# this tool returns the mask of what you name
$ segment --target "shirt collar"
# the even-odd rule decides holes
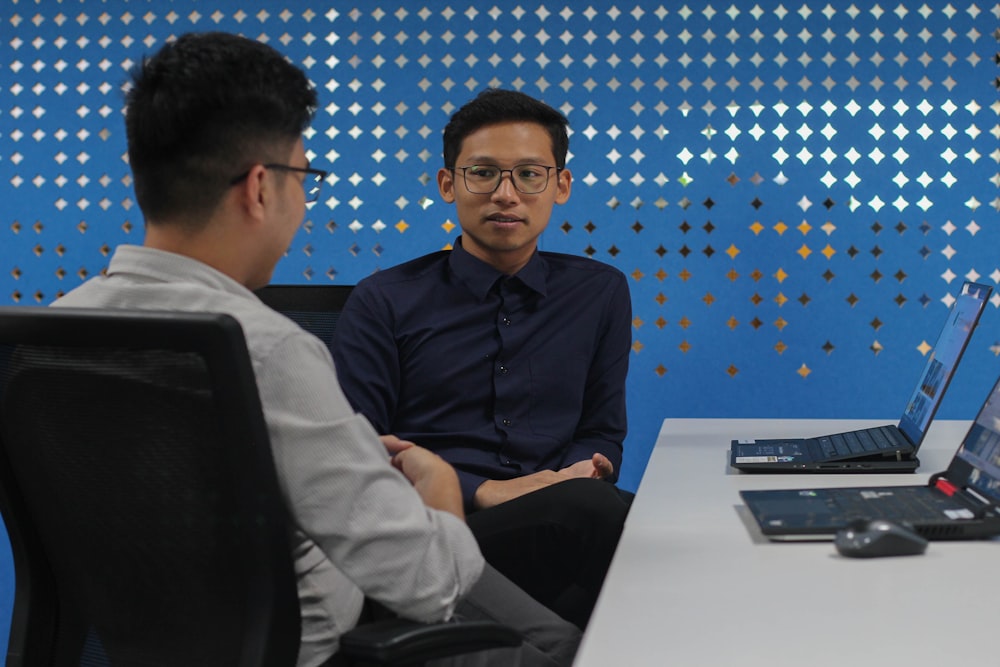
[[[206,264],[191,257],[149,247],[125,244],[117,247],[108,265],[107,275],[124,274],[150,281],[169,282],[185,282],[203,285],[241,296],[253,296],[252,292],[234,279]]]
[[[470,290],[479,299],[483,301],[498,279],[505,277],[503,273],[464,250],[460,236],[456,241],[449,256],[449,265],[452,271]],[[543,296],[547,293],[546,282],[548,271],[548,264],[536,249],[526,265],[519,270],[512,278],[522,283],[532,290]]]

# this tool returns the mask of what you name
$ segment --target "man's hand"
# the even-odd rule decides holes
[[[559,471],[572,477],[585,477],[599,479],[605,479],[610,477],[614,471],[614,466],[607,457],[599,453],[595,453],[590,460],[579,461]]]
[[[409,441],[402,440],[392,435],[384,435],[379,437],[391,456],[391,462],[411,483],[426,506],[448,512],[464,519],[463,503],[457,474],[453,467],[436,454]]]
[[[586,478],[603,479],[609,477],[614,471],[613,465],[607,457],[596,452],[591,459],[577,462],[558,471],[546,470],[508,480],[488,480],[477,488],[473,501],[477,509],[485,509],[554,484],[574,478]]]
[[[407,448],[415,446],[417,444],[407,440],[403,440],[394,435],[389,434],[387,435],[381,435],[380,439],[388,452],[392,456]]]

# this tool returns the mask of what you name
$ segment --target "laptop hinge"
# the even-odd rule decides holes
[[[993,503],[988,499],[983,496],[975,490],[969,487],[965,487],[963,490],[965,493],[971,496],[983,504],[988,506]]]
[[[945,477],[945,472],[940,472],[932,475],[928,483],[932,487],[949,497],[957,496],[974,509],[976,518],[982,518],[984,514],[989,511],[993,504],[992,502],[970,487],[959,487]]]
[[[928,481],[928,486],[933,487],[937,487],[940,480],[948,481],[944,476],[945,474],[942,470],[941,472],[937,472],[931,475]],[[952,484],[949,481],[948,484]],[[950,485],[954,488],[954,485]]]
[[[953,496],[958,491],[958,487],[956,486],[946,478],[943,476],[934,475],[931,479],[931,485],[949,497]]]

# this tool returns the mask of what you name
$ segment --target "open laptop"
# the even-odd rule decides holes
[[[733,467],[746,472],[913,472],[919,465],[917,451],[945,394],[946,390],[983,311],[992,287],[967,281],[963,285],[904,410],[898,425],[887,425],[843,433],[805,438],[783,439],[740,439],[731,441],[730,462]]]
[[[837,531],[856,519],[886,519],[909,526],[927,539],[971,539],[1000,535],[1000,393],[1000,380],[997,381],[945,472],[934,474],[926,485],[741,491],[741,496],[766,537],[772,540],[815,540],[832,539]]]

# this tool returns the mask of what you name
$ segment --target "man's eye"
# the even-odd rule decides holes
[[[473,167],[468,170],[469,174],[477,178],[493,178],[496,174],[496,169],[488,167]]]
[[[522,167],[518,170],[518,174],[520,178],[529,180],[538,178],[543,175],[542,171],[534,167]]]

